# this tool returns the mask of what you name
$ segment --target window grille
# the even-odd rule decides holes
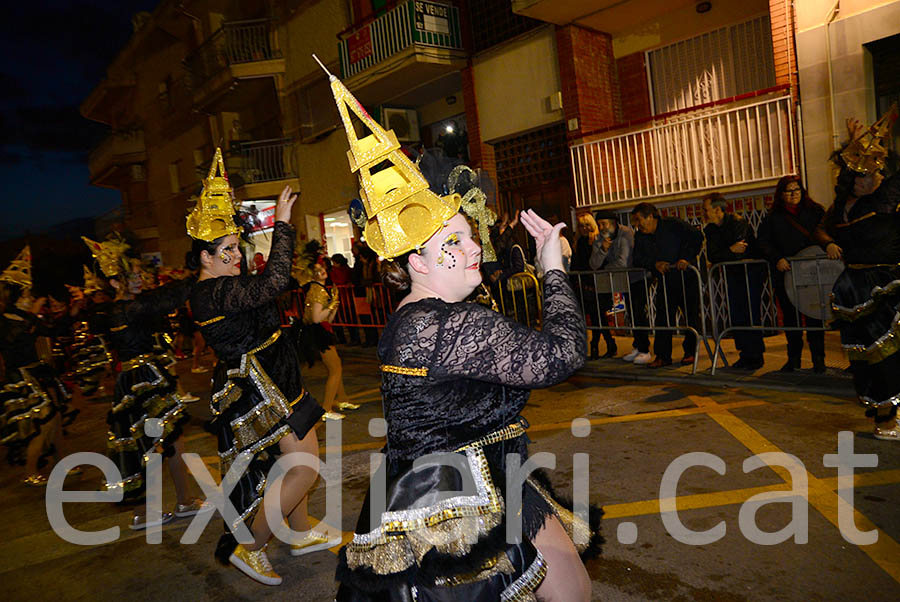
[[[775,73],[769,17],[765,15],[745,22],[711,31],[698,36],[659,48],[648,53],[650,73],[656,114],[671,112],[758,90],[775,86]]]
[[[506,190],[518,189],[557,179],[572,179],[569,155],[566,139],[565,124],[559,123],[494,144],[498,184],[499,188]]]

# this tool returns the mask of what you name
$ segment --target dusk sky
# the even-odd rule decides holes
[[[87,162],[88,153],[105,134],[106,127],[81,118],[77,108],[105,75],[106,68],[132,34],[131,16],[142,10],[152,11],[158,2],[151,0],[124,0],[88,2],[72,0],[6,3],[1,27],[0,44],[4,57],[0,93],[0,172],[5,189],[4,218],[0,227],[0,240],[17,237],[28,231],[39,232],[55,224],[76,218],[100,215],[121,204],[118,191],[90,186]]]

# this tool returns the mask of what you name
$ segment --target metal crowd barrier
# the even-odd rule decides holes
[[[534,274],[527,272],[520,272],[509,277],[505,283],[493,288],[492,292],[499,307],[501,313],[520,323],[536,329],[540,329],[543,301],[543,294],[541,284]]]
[[[766,260],[747,260],[717,263],[710,266],[708,282],[715,350],[712,360],[711,374],[715,374],[720,355],[726,368],[728,364],[722,352],[722,341],[727,335],[737,331],[758,331],[764,336],[779,331],[828,331],[827,324],[830,318],[830,299],[825,291],[830,290],[832,281],[831,266],[822,263],[829,258],[823,254],[785,258],[791,265],[790,297],[794,300],[792,312],[778,302],[773,269]],[[798,306],[802,300],[807,313],[821,312],[822,319],[809,318]],[[745,307],[750,311],[734,319],[737,306]]]
[[[714,356],[708,338],[703,281],[697,268],[691,265],[685,270],[678,270],[674,267],[662,277],[669,285],[660,287],[655,275],[641,268],[621,268],[598,271],[572,271],[570,275],[586,315],[597,316],[596,324],[590,324],[589,330],[599,331],[625,330],[632,334],[639,332],[670,331],[674,334],[679,331],[694,333],[696,340],[693,355],[692,373],[696,373],[699,358],[701,339],[710,358]],[[662,307],[671,308],[678,299],[669,300],[669,289],[673,288],[672,279],[676,280],[681,297],[680,302],[682,308],[688,308],[696,302],[697,324],[692,326],[684,310],[657,312],[657,295],[663,295]],[[621,295],[624,303],[625,317],[623,324],[611,325],[600,317],[606,315],[606,303],[617,294]],[[693,303],[688,294],[697,290]],[[602,305],[600,295],[604,296]]]

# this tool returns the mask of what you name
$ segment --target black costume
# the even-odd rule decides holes
[[[728,326],[736,327],[745,326],[761,327],[761,301],[763,287],[767,274],[764,264],[752,264],[724,266],[729,316]],[[755,259],[758,254],[755,236],[747,220],[727,213],[720,224],[709,223],[704,229],[706,239],[707,257],[710,263],[732,262]],[[765,346],[761,330],[738,330],[733,331],[735,344],[745,365],[753,367],[762,365]],[[748,244],[745,253],[736,254],[729,247],[742,240]]]
[[[681,259],[696,267],[703,240],[702,233],[681,219],[658,217],[656,231],[652,234],[638,233],[635,237],[634,266],[643,268],[656,274],[658,282],[655,299],[656,315],[656,326],[671,327],[676,326],[676,310],[681,309],[688,325],[697,331],[701,329],[699,317],[699,285],[696,272],[692,270],[677,271],[675,264]],[[658,359],[671,363],[673,330],[655,329],[654,334],[654,352]],[[686,330],[682,344],[684,358],[693,357],[697,346],[696,333]],[[656,270],[657,261],[664,261],[670,264],[670,270],[663,275]]]
[[[141,498],[145,489],[144,471],[147,453],[161,447],[164,456],[170,456],[174,451],[173,444],[182,433],[183,426],[190,419],[176,390],[178,378],[168,371],[169,363],[159,353],[155,336],[156,318],[169,312],[184,303],[194,281],[190,279],[176,282],[141,294],[132,300],[122,300],[112,303],[105,312],[93,314],[92,330],[102,332],[111,347],[117,351],[121,369],[116,381],[112,406],[107,418],[109,427],[108,442],[108,455],[116,464],[122,477],[119,483],[107,483],[107,490],[122,488],[125,500]],[[162,435],[145,433],[145,422],[150,419],[162,420]]]
[[[558,503],[546,479],[533,476],[522,485],[522,505],[520,514],[507,513],[511,505],[505,485],[506,455],[512,453],[527,460],[526,422],[519,414],[529,397],[529,389],[550,386],[565,379],[584,362],[586,342],[585,327],[576,299],[563,271],[549,271],[544,278],[545,299],[542,332],[534,331],[477,304],[449,303],[430,297],[401,307],[390,318],[378,347],[382,365],[384,412],[388,425],[386,455],[387,508],[377,524],[370,524],[371,491],[367,494],[352,543],[341,549],[337,572],[339,601],[455,600],[493,600],[502,599],[531,600],[547,568],[531,541],[549,515],[556,515],[582,548],[601,543],[596,531],[600,510],[594,510],[590,526]],[[435,452],[459,461],[458,470],[442,462],[414,468],[413,462]],[[506,521],[521,518],[523,540],[515,544],[506,543]],[[474,480],[474,491],[459,495],[468,477]]]
[[[218,434],[218,448],[223,476],[238,458],[249,459],[249,464],[228,497],[241,518],[248,523],[262,501],[267,476],[279,453],[278,441],[293,431],[301,441],[325,412],[303,386],[296,344],[290,336],[282,336],[280,313],[274,300],[289,287],[295,229],[288,222],[275,222],[271,250],[265,269],[259,274],[215,278],[199,281],[195,286],[190,299],[192,311],[204,337],[219,359],[214,375],[211,408],[214,415],[213,428]],[[226,533],[220,540],[215,554],[225,564],[238,543],[230,531],[237,525],[226,525]]]
[[[7,458],[10,464],[24,464],[23,453],[29,442],[40,434],[41,427],[58,414],[73,417],[78,412],[69,408],[71,394],[58,377],[52,366],[39,359],[35,346],[36,338],[44,332],[41,324],[34,315],[12,307],[0,316],[0,346],[5,368],[4,383],[0,396],[0,442],[9,448]]]
[[[788,296],[785,285],[785,273],[777,270],[775,266],[779,260],[794,256],[807,247],[825,242],[816,233],[824,215],[824,209],[816,203],[805,204],[801,202],[795,215],[784,207],[776,207],[764,218],[757,232],[759,249],[764,257],[770,262],[775,294],[782,313],[784,327],[792,328],[800,326],[805,322],[806,327],[817,330],[807,330],[806,334],[814,364],[824,365],[824,331],[818,330],[824,323],[820,320],[800,314]],[[789,363],[799,369],[803,343],[803,333],[799,330],[785,330]]]
[[[860,198],[854,203],[849,212],[845,212],[846,199],[837,198],[826,219],[824,227],[842,249],[846,268],[833,286],[832,303],[834,322],[840,329],[842,345],[847,352],[856,391],[861,402],[868,407],[867,414],[880,423],[894,419],[900,401],[900,282],[900,179],[896,175],[884,181],[874,193]]]

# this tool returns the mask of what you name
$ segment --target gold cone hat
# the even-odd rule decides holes
[[[459,210],[461,198],[457,193],[441,197],[429,191],[429,184],[413,162],[404,154],[394,132],[383,128],[375,121],[342,83],[326,70],[350,146],[348,157],[351,171],[357,173],[361,185],[360,196],[367,217],[364,229],[365,243],[382,258],[392,259],[421,246],[443,226],[443,222],[451,218]],[[351,111],[369,131],[370,135],[360,138],[351,119]]]
[[[207,178],[203,180],[203,188],[198,201],[194,208],[187,217],[187,232],[192,238],[211,242],[226,235],[238,234],[242,231],[234,222],[234,213],[233,190],[228,181],[221,150],[217,147]]]
[[[26,245],[6,269],[0,275],[0,281],[4,281],[16,284],[20,286],[24,289],[30,289],[32,285],[31,268],[31,260],[30,245]]]
[[[102,272],[106,277],[110,278],[126,272],[128,268],[127,260],[124,254],[130,247],[122,238],[112,238],[103,242],[94,241],[82,235],[82,239],[88,247],[99,265]]]
[[[890,133],[898,114],[898,108],[897,103],[893,103],[886,113],[857,139],[851,141],[849,145],[840,153],[845,164],[852,170],[864,175],[878,171],[884,168],[888,151],[884,145],[885,140],[890,137]]]

